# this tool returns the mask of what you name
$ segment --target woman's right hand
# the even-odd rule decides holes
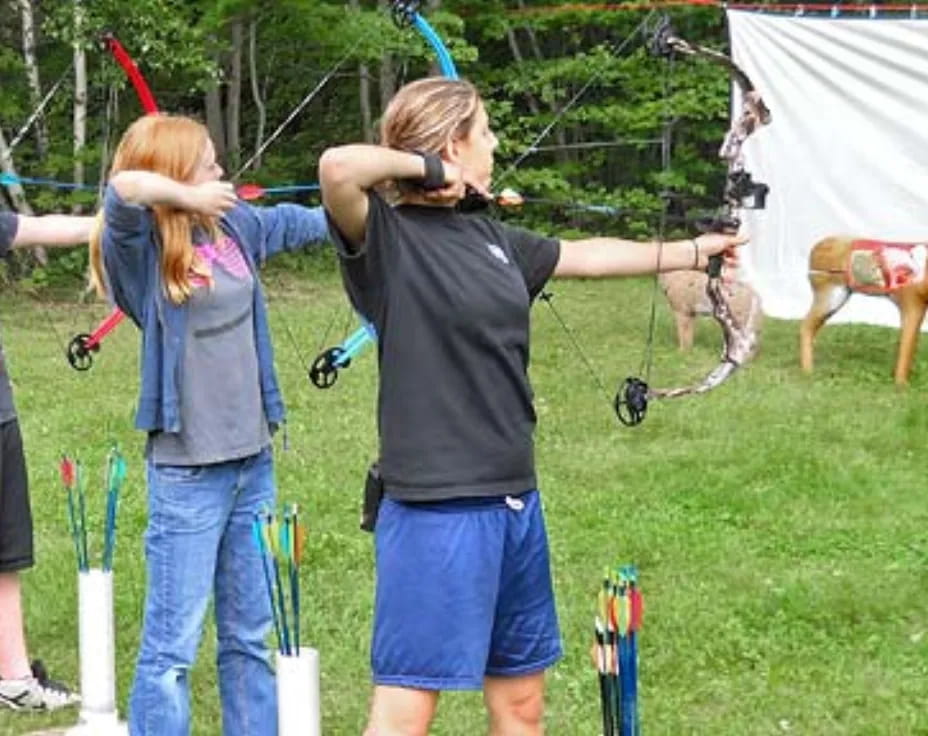
[[[447,160],[442,160],[443,169],[445,178],[445,186],[441,189],[424,192],[425,198],[432,202],[446,204],[453,204],[465,197],[469,189],[474,190],[489,200],[490,195],[486,189],[485,185],[481,182],[467,169]]]
[[[216,180],[188,186],[187,205],[191,210],[210,217],[216,217],[235,207],[238,199],[233,184],[226,181]]]

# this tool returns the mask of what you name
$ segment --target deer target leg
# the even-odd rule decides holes
[[[807,373],[812,373],[814,360],[813,356],[815,336],[824,323],[844,306],[850,297],[851,289],[846,285],[837,283],[831,278],[814,274],[809,276],[813,292],[813,301],[809,311],[803,320],[800,327],[800,362],[802,370]]]
[[[923,297],[912,289],[902,289],[896,304],[900,309],[901,326],[896,364],[894,374],[894,380],[897,385],[904,385],[908,383],[912,364],[917,349],[920,331],[926,310],[926,303]]]
[[[679,351],[688,351],[692,349],[694,340],[695,326],[696,318],[694,314],[683,312],[674,312],[674,316],[676,327]]]

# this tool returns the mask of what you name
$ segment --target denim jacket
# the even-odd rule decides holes
[[[179,397],[186,331],[187,304],[174,305],[167,297],[161,281],[158,235],[153,213],[149,208],[124,202],[110,185],[105,193],[102,244],[104,264],[111,296],[119,308],[129,316],[142,331],[140,370],[141,385],[135,420],[136,428],[147,431],[179,432],[181,428]],[[271,426],[283,423],[285,411],[276,376],[265,302],[256,270],[268,257],[326,240],[329,235],[322,207],[309,208],[289,203],[263,209],[240,202],[220,218],[220,227],[240,248],[255,277],[253,312],[260,385],[265,414]]]

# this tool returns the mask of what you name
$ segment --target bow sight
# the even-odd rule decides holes
[[[760,182],[755,182],[749,172],[741,170],[732,172],[728,175],[729,185],[729,193],[739,201],[741,207],[747,209],[764,209],[769,188],[767,184]]]

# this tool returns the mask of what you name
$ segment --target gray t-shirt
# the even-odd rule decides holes
[[[217,243],[197,246],[201,257],[211,263],[213,284],[200,283],[189,299],[187,330],[180,387],[182,429],[180,433],[156,433],[150,436],[149,451],[154,463],[176,465],[205,465],[247,457],[257,453],[270,443],[270,434],[261,399],[253,317],[254,277],[238,247],[232,240],[222,237]]]
[[[5,356],[0,346],[0,424],[16,418],[16,413],[13,401],[12,389],[7,370]],[[18,229],[18,215],[11,212],[0,212],[0,258],[5,257],[9,252]]]
[[[527,370],[529,359],[529,316],[531,303],[553,272],[560,253],[559,241],[506,225],[489,217],[461,214],[444,207],[409,206],[391,207],[375,194],[370,194],[366,244],[358,254],[351,254],[334,226],[329,227],[340,254],[345,285],[354,306],[375,325],[378,335],[380,382],[378,413],[380,440],[380,467],[386,491],[392,497],[414,502],[520,493],[536,487],[532,437],[536,420]]]

